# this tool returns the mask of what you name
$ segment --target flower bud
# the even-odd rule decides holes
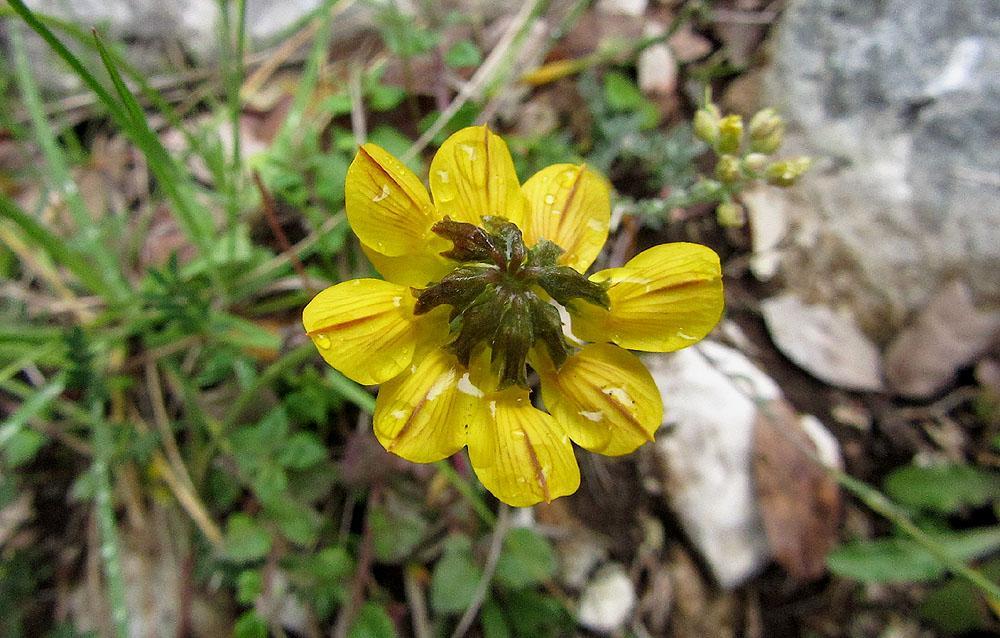
[[[719,121],[719,133],[715,148],[718,153],[737,153],[741,144],[743,133],[743,121],[740,115],[727,115]]]
[[[719,157],[715,167],[715,173],[717,178],[725,183],[735,183],[741,180],[743,176],[740,164],[740,160],[734,155],[725,154]]]
[[[718,108],[713,103],[709,103],[698,109],[694,115],[693,126],[696,137],[709,144],[714,145],[718,139],[720,115]]]
[[[752,151],[767,154],[774,153],[780,146],[783,140],[785,129],[784,121],[773,108],[765,108],[754,115],[750,123],[750,145]]]
[[[743,160],[743,167],[746,172],[753,174],[759,173],[766,167],[768,160],[766,154],[754,152],[745,156]]]
[[[741,228],[745,223],[745,213],[743,207],[737,203],[730,200],[720,204],[716,210],[717,220],[720,226],[732,228]]]
[[[811,158],[807,157],[798,157],[773,163],[766,168],[765,174],[769,183],[773,185],[785,187],[793,185],[801,175],[807,171],[811,164]]]
[[[696,201],[702,202],[713,201],[721,191],[723,187],[718,181],[709,179],[702,178],[691,187],[690,192],[690,197]]]

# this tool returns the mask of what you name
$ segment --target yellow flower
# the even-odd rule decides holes
[[[610,217],[609,187],[605,179],[584,165],[560,164],[545,168],[520,185],[505,143],[486,127],[468,127],[446,140],[430,163],[430,196],[417,176],[383,149],[370,143],[361,147],[347,174],[346,207],[349,222],[384,280],[360,279],[337,284],[319,293],[304,310],[303,325],[327,363],[361,384],[381,384],[374,416],[375,435],[387,450],[413,462],[434,462],[468,447],[471,464],[485,487],[504,503],[522,507],[575,492],[581,480],[572,444],[606,455],[625,455],[652,438],[662,419],[661,397],[647,369],[629,349],[653,352],[673,351],[699,341],[717,324],[723,305],[719,257],[707,247],[688,243],[663,244],[644,251],[623,266],[583,276],[607,240]],[[546,412],[532,405],[525,363],[538,374]],[[574,336],[564,336],[556,302],[568,311]]]

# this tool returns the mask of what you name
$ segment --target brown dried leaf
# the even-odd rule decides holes
[[[758,497],[765,529],[775,560],[797,581],[810,581],[819,578],[825,571],[825,558],[837,539],[837,530],[841,506],[839,489],[836,483],[811,456],[816,453],[816,447],[802,428],[798,417],[789,404],[783,401],[771,401],[760,409],[755,423],[753,465]]]

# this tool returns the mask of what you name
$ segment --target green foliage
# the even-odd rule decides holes
[[[911,465],[897,469],[885,480],[885,490],[890,497],[903,505],[940,514],[951,514],[965,508],[987,505],[1000,499],[1000,474],[966,465],[956,464],[923,467]]]
[[[434,567],[432,575],[430,593],[430,605],[435,612],[443,614],[458,614],[464,611],[472,601],[475,589],[482,577],[482,572],[472,559],[471,543],[467,537],[452,534],[446,541],[443,554]]]
[[[225,537],[226,557],[234,562],[242,564],[255,562],[263,558],[270,551],[272,542],[270,534],[256,521],[246,514],[238,513],[229,517]]]
[[[397,633],[391,618],[383,607],[372,601],[368,601],[362,605],[348,634],[349,638],[395,638]]]
[[[502,551],[498,560],[495,579],[498,583],[510,589],[520,589],[539,584],[553,576],[557,568],[556,556],[550,543],[535,531],[525,528],[517,528],[509,532],[504,540]]]
[[[469,40],[459,40],[452,45],[444,55],[444,60],[447,65],[456,68],[472,67],[479,65],[482,61],[482,53],[476,44]]]

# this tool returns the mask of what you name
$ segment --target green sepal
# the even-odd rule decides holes
[[[610,302],[606,289],[606,284],[591,281],[575,270],[567,266],[553,266],[539,269],[532,272],[537,283],[554,299],[560,304],[565,306],[571,301],[579,299],[604,308],[609,308]]]
[[[437,283],[416,292],[417,300],[413,313],[420,316],[441,305],[449,305],[453,307],[449,317],[453,319],[481,295],[488,284],[495,280],[497,269],[492,266],[475,264],[459,266]]]

